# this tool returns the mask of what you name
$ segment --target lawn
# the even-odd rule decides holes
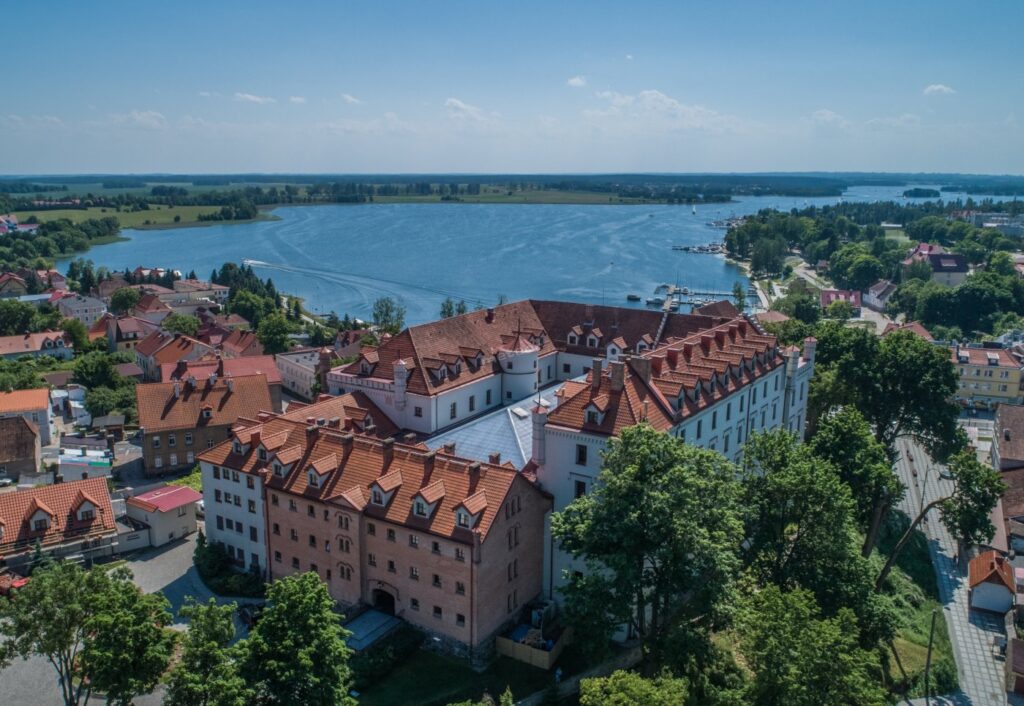
[[[360,706],[401,706],[414,703],[420,706],[440,706],[465,699],[479,699],[486,690],[496,699],[509,686],[517,700],[547,687],[553,680],[552,674],[505,657],[500,658],[484,672],[476,673],[466,662],[421,650],[388,674],[383,680],[361,693],[359,700]]]
[[[220,211],[218,206],[173,206],[151,205],[149,210],[131,212],[127,211],[119,212],[112,208],[93,207],[86,209],[66,209],[14,212],[20,221],[25,222],[30,216],[34,216],[40,221],[55,220],[65,218],[77,223],[89,219],[95,219],[111,216],[116,217],[123,228],[164,228],[203,225],[220,225],[246,222],[250,221],[222,221],[198,222],[199,214],[208,214]],[[267,213],[260,211],[260,219],[271,218]],[[179,222],[175,222],[175,217],[179,217]]]
[[[905,233],[903,229],[894,229],[890,230],[885,230],[885,238],[902,243],[908,244],[910,243],[910,239]]]

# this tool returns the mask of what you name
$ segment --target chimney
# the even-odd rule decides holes
[[[219,351],[217,353],[217,360],[216,375],[224,375],[224,362]]]
[[[621,361],[610,362],[611,391],[616,392],[621,392],[624,386],[625,364]]]
[[[501,461],[501,452],[491,452],[488,457],[488,462],[493,465],[500,465]]]
[[[327,422],[326,418],[318,418],[316,422],[317,426],[321,427],[326,426]]]
[[[176,365],[174,376],[179,378],[183,376],[187,372],[188,366],[187,362],[184,360],[179,360]]]
[[[679,350],[674,348],[668,348],[666,352],[667,361],[669,365],[673,368],[677,367],[679,358]]]
[[[261,411],[257,413],[257,420],[261,422],[265,422],[269,420],[273,415],[270,413],[265,411]]]
[[[662,373],[664,361],[665,359],[660,356],[648,359],[650,362],[652,375],[655,377],[660,377]]]
[[[261,430],[257,430],[252,432],[250,438],[250,442],[253,447],[259,445],[261,438]]]
[[[208,377],[208,386],[210,389],[214,387],[218,378],[217,373],[211,373]]]
[[[433,471],[436,459],[436,450],[431,450],[424,454],[424,468],[425,474],[429,474]]]
[[[233,379],[229,377],[229,378],[226,379],[226,386],[229,393],[230,393],[234,391],[234,383]]]
[[[403,442],[409,445],[413,445],[417,443],[417,434],[414,432],[407,432],[403,437]]]
[[[306,419],[306,424],[309,425],[315,425],[316,419],[315,417],[311,416],[307,416]]]
[[[309,441],[315,440],[318,435],[318,428],[314,425],[310,425],[306,427],[307,439]]]
[[[83,471],[81,474],[81,480],[88,480],[89,476],[87,471]]]
[[[386,468],[392,463],[394,448],[394,438],[393,437],[382,440],[382,448],[384,467]]]
[[[651,360],[637,356],[633,356],[629,361],[632,368],[642,380],[649,382],[651,378]]]
[[[193,375],[189,375],[186,380],[186,389],[190,390],[196,388],[196,379]]]
[[[456,442],[445,442],[442,447],[444,452],[449,455],[455,455]]]
[[[603,359],[595,357],[592,361],[592,386],[595,391],[599,389],[600,385],[603,366]]]
[[[1009,441],[1011,437],[1010,434],[1010,429],[1008,428],[1004,428],[1003,431],[1003,436],[1004,440]]]
[[[340,421],[341,421],[340,417],[333,417],[328,420],[328,427],[333,428],[331,429],[336,429],[340,428]]]
[[[173,393],[175,398],[179,398],[181,393],[181,389],[180,384],[177,380],[173,384]]]
[[[488,307],[486,313],[485,319],[486,323],[492,323],[494,319],[494,315],[495,311],[493,307]]]
[[[542,466],[545,462],[546,450],[545,427],[548,413],[547,409],[537,404],[532,411],[532,460],[538,465]]]

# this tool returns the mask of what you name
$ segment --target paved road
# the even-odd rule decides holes
[[[968,587],[965,572],[952,560],[958,548],[940,521],[938,510],[933,509],[921,526],[929,540],[929,549],[938,580],[939,591],[958,669],[961,693],[949,696],[948,704],[998,705],[1008,703],[1003,678],[1003,660],[996,645],[1004,634],[1002,619],[998,616],[968,610]],[[932,463],[923,449],[910,441],[902,439],[897,443],[900,457],[896,468],[909,490],[901,508],[914,518],[924,505],[949,493],[952,488],[951,481],[941,478],[938,465]],[[917,477],[913,475],[912,468],[917,468]]]

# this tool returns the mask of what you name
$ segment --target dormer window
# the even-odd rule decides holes
[[[594,410],[589,410],[587,413],[587,423],[592,424],[599,424],[599,413]]]
[[[79,510],[78,517],[79,521],[86,522],[91,521],[95,519],[95,509],[91,507],[84,507]]]
[[[203,419],[208,419],[212,418],[212,410],[208,408],[204,408],[202,411],[201,415]]]
[[[237,441],[236,440],[233,444],[233,453],[238,454],[242,454],[243,452],[241,443]]]
[[[577,335],[573,334],[569,334],[568,339],[568,344],[571,345],[576,345],[578,341]]]
[[[421,498],[416,498],[414,505],[414,512],[417,516],[422,517],[427,517],[427,507],[425,502]]]
[[[258,458],[263,461],[267,460],[268,456],[267,450],[261,447],[258,451]]]
[[[277,476],[283,476],[283,467],[280,463],[276,462],[273,465],[273,473]]]
[[[361,365],[361,373],[364,375],[369,375],[370,371],[370,366],[368,362],[364,361],[363,361]]]
[[[598,346],[598,342],[597,338],[596,338],[592,336],[588,337],[587,342],[588,347],[592,347],[596,348]]]
[[[314,471],[310,470],[308,474],[309,482],[308,481],[309,486],[315,488],[319,487],[319,478],[318,474]]]
[[[33,525],[33,531],[44,531],[48,529],[50,524],[49,518],[44,517],[34,520]]]
[[[464,528],[468,528],[470,525],[470,516],[466,511],[462,510],[458,510],[456,513],[457,526]]]
[[[643,351],[647,350],[647,345],[646,343],[641,341],[637,343],[636,348],[637,351]]]
[[[372,489],[372,502],[377,505],[384,505],[384,497],[382,492],[377,488]]]

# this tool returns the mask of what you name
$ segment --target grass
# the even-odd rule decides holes
[[[253,221],[198,221],[199,215],[211,214],[220,210],[218,206],[173,206],[151,205],[149,210],[132,212],[128,211],[118,212],[115,208],[95,207],[84,209],[63,209],[14,212],[20,222],[25,222],[30,216],[35,216],[40,222],[65,218],[77,223],[89,219],[97,219],[109,216],[116,217],[123,228],[152,229],[182,227],[201,225],[220,225],[251,222]],[[263,220],[273,217],[261,211],[259,217],[252,220]],[[101,244],[106,241],[98,240],[91,241],[90,245]],[[122,239],[116,236],[105,242]],[[175,217],[180,217],[179,223],[174,221]]]
[[[885,231],[885,238],[906,244],[910,244],[910,238],[906,234],[903,229],[894,229]]]
[[[188,487],[198,492],[202,492],[202,477],[200,467],[197,465],[186,475],[166,481],[168,485],[175,485]]]
[[[389,673],[385,679],[362,692],[359,698],[360,706],[400,706],[413,703],[422,706],[440,706],[465,699],[479,699],[486,690],[496,699],[509,686],[517,700],[547,687],[553,680],[552,674],[505,657],[500,658],[484,672],[475,672],[466,662],[425,651],[418,651],[409,659]]]

